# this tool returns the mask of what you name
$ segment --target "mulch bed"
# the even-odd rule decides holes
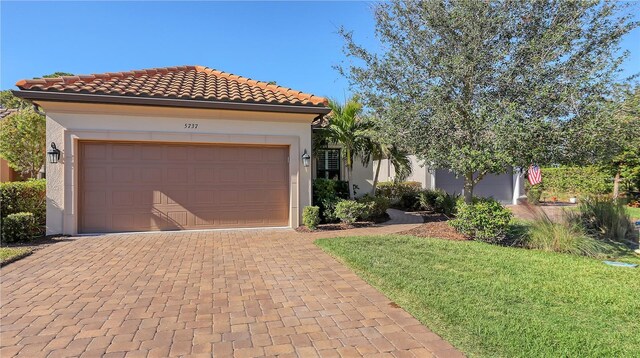
[[[305,226],[301,226],[295,229],[297,232],[306,233],[316,232],[323,231],[330,231],[345,230],[357,228],[362,228],[374,226],[377,224],[383,223],[389,220],[390,218],[387,213],[385,216],[376,219],[372,221],[357,222],[350,225],[343,223],[338,223],[320,224],[315,230],[311,230]]]
[[[399,234],[416,236],[421,237],[437,238],[450,240],[461,241],[470,240],[467,237],[459,233],[448,224],[449,217],[442,214],[424,211],[426,212],[419,212],[425,223],[413,229],[401,232]]]

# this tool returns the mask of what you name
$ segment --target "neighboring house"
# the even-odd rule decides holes
[[[0,157],[0,182],[6,182],[22,180],[20,173],[11,168],[8,163],[5,159]],[[16,109],[0,107],[0,121],[9,115],[17,111]]]
[[[256,227],[296,227],[300,225],[302,209],[311,204],[312,167],[304,167],[303,153],[311,153],[311,122],[330,111],[324,98],[200,66],[182,66],[147,70],[19,81],[14,95],[37,103],[47,113],[47,143],[53,143],[62,152],[58,163],[47,163],[47,234],[68,234],[110,232]]]
[[[492,197],[504,204],[517,204],[519,199],[524,195],[524,182],[522,176],[513,170],[504,174],[496,175],[487,175],[474,189],[474,195],[485,197]],[[461,194],[463,190],[463,178],[457,178],[451,171],[444,169],[431,170],[420,161],[414,155],[410,156],[412,167],[412,174],[405,180],[420,182],[423,188],[441,189],[451,194]],[[331,145],[326,148],[314,149],[315,159],[312,167],[314,178],[324,178],[346,180],[346,167],[341,155],[341,148],[335,145]],[[356,196],[361,196],[371,192],[377,163],[373,161],[364,166],[360,159],[354,161],[351,183],[356,185]],[[385,159],[382,163],[379,175],[379,182],[392,181],[396,175],[392,163]],[[328,124],[325,120],[314,121],[314,130],[321,130],[321,127]]]

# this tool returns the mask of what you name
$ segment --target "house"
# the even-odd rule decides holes
[[[296,227],[300,225],[302,209],[311,204],[311,168],[306,154],[311,153],[311,122],[330,111],[324,98],[201,66],[181,66],[134,71],[18,81],[15,95],[38,104],[47,114],[47,143],[51,143],[47,175],[47,234],[68,234],[137,231],[270,227]]]
[[[8,162],[4,158],[0,157],[0,182],[8,182],[13,181],[22,180],[20,173],[19,173],[9,166]],[[2,120],[11,114],[17,111],[16,109],[0,107],[0,121]]]
[[[518,200],[524,196],[524,183],[522,174],[515,170],[510,170],[503,174],[488,174],[474,187],[474,195],[482,197],[491,197],[504,204],[518,204]],[[463,194],[463,178],[456,178],[456,174],[446,169],[431,169],[416,157],[417,156],[410,156],[412,167],[412,172],[406,181],[411,181],[420,182],[425,189],[440,189],[451,194]],[[383,160],[379,176],[379,181],[384,181],[393,180],[395,175],[393,166],[387,159]],[[361,174],[356,176],[355,184],[365,188],[372,188],[373,180]],[[372,179],[375,168],[378,162],[370,164],[365,171],[361,163],[355,163],[360,168],[354,168],[354,172],[359,173],[369,173]]]
[[[504,204],[518,204],[518,200],[524,196],[524,183],[522,174],[515,170],[510,170],[506,173],[495,175],[489,173],[474,189],[474,196],[491,197]],[[456,178],[454,173],[446,169],[431,169],[415,156],[411,154],[412,173],[406,180],[420,183],[424,189],[440,189],[451,194],[463,194],[463,178]],[[313,178],[327,178],[341,180],[346,180],[346,167],[341,155],[341,148],[337,145],[331,145],[326,148],[314,150],[315,160],[312,167],[313,171]],[[356,159],[353,165],[351,183],[355,185],[357,197],[370,193],[373,187],[373,180],[378,163],[373,161],[363,165],[360,160]],[[380,172],[378,178],[379,182],[394,181],[395,171],[389,160],[383,159],[381,165]],[[320,130],[329,123],[325,121],[314,121],[314,130]]]

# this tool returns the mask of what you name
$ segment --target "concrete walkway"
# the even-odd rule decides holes
[[[1,269],[0,357],[49,357],[77,356],[86,357],[176,357],[180,356],[253,357],[261,356],[298,357],[346,357],[369,356],[410,357],[459,357],[463,355],[349,270],[313,244],[314,238],[392,233],[417,226],[419,222],[415,216],[391,211],[392,220],[380,226],[342,231],[303,234],[290,230],[252,230],[105,235],[94,237],[83,237],[50,246]]]

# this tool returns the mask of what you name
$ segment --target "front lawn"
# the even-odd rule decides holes
[[[640,220],[640,208],[638,208],[628,207],[627,205],[626,209],[629,215],[632,219]]]
[[[562,254],[496,246],[478,242],[420,238],[409,236],[369,236],[317,240],[316,244],[354,269],[359,275],[413,315],[424,324],[470,356],[497,357],[606,357],[636,356],[640,350],[640,270],[607,266],[598,260]]]
[[[20,248],[12,248],[0,247],[0,265],[4,264],[13,260],[14,260],[19,257],[24,256],[30,253],[31,251],[30,249]]]

